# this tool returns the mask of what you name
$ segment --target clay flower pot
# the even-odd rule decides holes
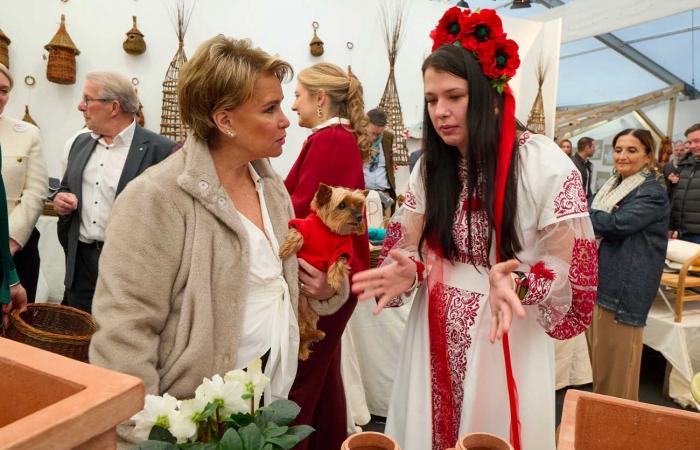
[[[642,450],[669,449],[697,449],[700,441],[700,414],[671,408],[575,390],[568,390],[565,398],[557,449],[562,450],[584,449],[589,450],[625,450],[629,449]]]
[[[513,447],[508,442],[497,436],[492,434],[475,432],[476,433],[469,433],[459,439],[454,450],[513,450]]]
[[[373,432],[361,432],[349,436],[343,443],[340,450],[400,450],[398,443],[391,438],[381,433]]]

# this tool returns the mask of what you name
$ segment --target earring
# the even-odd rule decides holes
[[[322,109],[320,105],[317,105],[316,112],[318,117],[321,118],[323,117],[323,113]]]
[[[235,132],[232,128],[229,128],[226,130],[226,134],[231,137],[235,137],[236,133]]]

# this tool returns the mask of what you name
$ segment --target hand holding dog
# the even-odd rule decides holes
[[[302,258],[298,258],[299,268],[299,279],[301,287],[300,291],[309,298],[317,300],[326,300],[335,295],[336,290],[327,284],[327,273],[317,269]]]
[[[406,292],[413,284],[415,280],[417,268],[416,263],[409,258],[405,253],[399,250],[390,250],[389,257],[394,261],[383,267],[372,269],[355,274],[352,279],[352,289],[353,293],[358,294],[358,300],[362,301],[370,299],[374,297],[378,298],[377,305],[374,310],[374,314],[378,315],[390,300]]]

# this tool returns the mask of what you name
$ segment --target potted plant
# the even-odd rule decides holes
[[[216,375],[210,379],[205,378],[196,390],[194,399],[180,401],[166,393],[162,396],[146,395],[145,408],[133,417],[136,423],[134,433],[147,440],[138,445],[134,450],[177,450],[181,449],[204,450],[287,450],[292,448],[311,433],[314,429],[306,425],[290,426],[300,411],[300,407],[290,400],[277,400],[268,405],[258,408],[264,388],[269,384],[269,380],[262,372],[262,362],[258,359],[245,370],[230,371],[223,377]]]

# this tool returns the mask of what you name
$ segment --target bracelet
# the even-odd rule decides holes
[[[514,290],[518,296],[521,301],[526,297],[529,290],[529,281],[528,277],[525,273],[518,271],[513,271],[512,274],[513,286]]]
[[[20,281],[22,280],[18,281],[14,283],[9,285],[9,287],[13,287],[18,285],[22,282]]]

